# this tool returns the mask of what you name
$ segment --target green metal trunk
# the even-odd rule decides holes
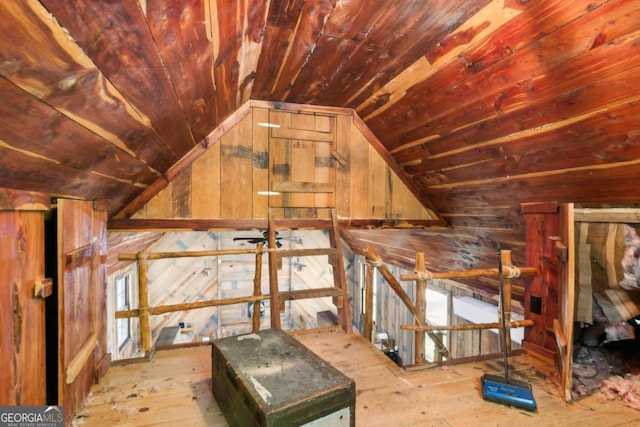
[[[355,383],[283,331],[273,329],[215,340],[212,344],[212,373],[213,393],[230,426],[315,426],[355,426]]]

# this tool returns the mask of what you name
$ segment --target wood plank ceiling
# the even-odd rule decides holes
[[[425,250],[432,270],[493,266],[497,239],[514,249],[514,261],[523,262],[524,229],[519,203],[537,201],[575,202],[582,204],[636,204],[640,197],[640,145],[638,139],[640,111],[640,2],[633,0],[237,0],[65,0],[1,1],[0,7],[0,187],[89,200],[108,200],[111,216],[162,176],[246,101],[259,100],[353,108],[409,177],[426,206],[433,206],[452,227],[452,231],[352,231],[344,235],[355,250],[374,243],[394,261],[411,267],[414,250]]]

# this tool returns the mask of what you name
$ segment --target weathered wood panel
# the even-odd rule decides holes
[[[436,47],[439,42],[486,4],[490,0],[458,1],[439,0],[431,2],[427,8],[422,0],[405,2],[397,2],[389,4],[364,43],[361,43],[350,58],[348,63],[342,66],[341,78],[337,80],[338,85],[323,92],[316,102],[323,104],[330,102],[334,105],[348,106],[354,108],[367,99],[370,90],[377,90],[407,67],[414,63],[426,52]],[[431,13],[431,8],[439,9],[439,13],[435,14]],[[364,85],[357,82],[366,82]]]
[[[59,329],[58,334],[58,395],[59,403],[65,406],[65,425],[71,420],[89,392],[90,387],[98,373],[95,369],[109,357],[107,353],[106,324],[106,242],[106,212],[94,210],[91,202],[86,202],[60,199],[58,203],[58,275],[59,279],[58,294]],[[77,360],[88,344],[87,359]]]
[[[203,218],[212,219],[308,217],[328,218],[328,209],[341,205],[337,211],[338,216],[345,218],[433,219],[431,211],[424,208],[414,195],[394,173],[354,124],[350,115],[308,111],[301,112],[285,109],[276,110],[255,106],[248,115],[235,125],[219,141],[214,141],[208,149],[135,214],[136,219],[167,218]],[[262,195],[257,192],[277,190],[280,194]],[[278,124],[281,128],[267,128],[260,123]]]
[[[0,78],[0,90],[4,94],[0,99],[0,113],[3,117],[4,124],[1,138],[5,148],[25,153],[30,152],[33,156],[49,162],[49,169],[63,166],[75,169],[80,173],[93,174],[111,179],[116,183],[123,180],[123,192],[125,182],[131,184],[151,184],[160,174],[144,164],[144,161],[153,161],[151,148],[129,146],[122,142],[118,147],[45,103],[40,102],[38,98],[14,85],[4,78]],[[63,150],[51,144],[53,139],[65,135],[69,149]],[[26,116],[22,116],[25,111],[30,113]],[[82,150],[72,149],[81,146]],[[97,162],[96,155],[101,159]],[[16,163],[15,168],[21,166]]]
[[[297,208],[311,208],[320,210],[335,207],[335,173],[334,160],[331,154],[335,149],[335,116],[300,113],[281,112],[282,118],[280,128],[272,128],[269,142],[270,168],[270,189],[282,194],[277,198],[270,198],[269,205],[273,208],[285,207],[285,212],[295,212]]]
[[[216,108],[216,91],[215,84],[211,71],[214,59],[212,55],[215,40],[210,23],[208,2],[199,0],[193,0],[186,4],[170,0],[141,3],[158,50],[190,127],[196,141],[202,140],[220,121]],[[187,71],[189,78],[184,78]],[[188,51],[188,55],[181,54]]]
[[[365,36],[380,19],[391,3],[387,2],[373,7],[369,4],[361,2],[347,1],[334,8],[327,20],[322,32],[317,36],[313,50],[314,54],[307,58],[307,62],[300,68],[299,73],[296,77],[296,84],[288,93],[289,102],[307,103],[320,98],[327,98],[326,90],[332,85],[332,81],[344,65],[358,50]],[[336,105],[332,102],[327,105]]]
[[[221,186],[221,175],[218,173],[221,162],[221,144],[218,139],[196,162],[192,163],[191,184],[190,192],[192,209],[191,212],[193,218],[217,218],[221,217],[220,213],[221,205],[220,201],[222,195],[220,190]]]
[[[221,138],[221,157],[220,174],[221,178],[220,193],[222,195],[220,211],[223,218],[252,218],[252,202],[255,192],[253,188],[253,163],[252,130],[251,115],[247,117],[234,127]]]
[[[225,118],[235,111],[238,107],[248,100],[251,92],[257,62],[259,56],[268,3],[261,0],[252,0],[241,2],[229,0],[210,2],[211,23],[209,23],[214,43],[214,63],[213,74],[217,91],[216,102],[218,114],[221,118]]]
[[[304,65],[309,54],[313,49],[327,19],[335,5],[335,0],[315,0],[309,1],[271,2],[266,30],[265,41],[273,48],[285,45],[286,49],[279,49],[268,59],[270,63],[258,62],[258,68],[273,67],[273,71],[264,75],[263,79],[257,81],[253,96],[262,92],[271,100],[286,100],[291,85]],[[258,96],[258,100],[267,98]]]
[[[184,112],[176,97],[151,31],[137,2],[115,3],[102,3],[88,6],[84,0],[62,2],[50,1],[43,2],[48,9],[72,36],[110,82],[149,120],[152,127],[169,150],[178,158],[182,157],[196,142],[184,118]]]
[[[548,331],[553,331],[553,320],[558,318],[559,297],[558,292],[558,266],[559,262],[556,241],[552,237],[558,238],[560,231],[558,205],[551,203],[546,204],[534,204],[523,206],[527,223],[527,263],[531,266],[538,267],[541,273],[533,279],[529,286],[527,286],[524,301],[525,317],[534,320],[535,326],[525,330],[523,347],[531,349],[539,353],[552,358],[557,353],[557,346],[554,335]]]
[[[0,300],[3,308],[0,312],[0,327],[3,332],[0,336],[0,362],[2,366],[0,370],[0,404],[5,405],[46,405],[45,364],[45,300],[35,297],[34,288],[35,282],[44,279],[44,213],[36,211],[2,211],[0,213],[0,290]]]
[[[264,195],[264,191],[269,191],[269,178],[270,174],[269,163],[270,152],[269,151],[269,128],[262,125],[270,122],[270,110],[265,108],[251,108],[252,114],[253,158],[253,189],[254,191],[252,203],[253,218],[269,218],[269,206],[270,196]]]
[[[116,146],[133,151],[157,170],[162,170],[177,160],[176,154],[163,150],[163,143],[149,128],[144,119],[100,72],[64,29],[57,24],[40,4],[35,2],[2,3],[2,13],[5,17],[0,28],[2,35],[0,47],[5,58],[12,58],[0,71],[3,77],[32,95],[50,105]],[[71,2],[57,4],[61,7],[71,6]],[[152,153],[148,151],[151,147],[155,147]]]

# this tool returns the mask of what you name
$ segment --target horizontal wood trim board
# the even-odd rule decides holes
[[[335,190],[335,184],[333,183],[300,182],[272,182],[272,190],[274,191],[288,193],[333,193]]]
[[[280,301],[293,300],[308,299],[326,297],[337,297],[342,295],[342,290],[338,288],[323,288],[311,289],[299,290],[280,292],[279,297]]]
[[[574,220],[577,222],[596,222],[619,223],[640,223],[640,209],[634,208],[615,208],[593,209],[589,208],[581,209],[576,208],[574,211]]]
[[[93,256],[93,244],[88,244],[69,252],[65,254],[65,270],[73,269],[81,265]]]
[[[117,219],[110,222],[108,226],[108,231],[123,231],[142,230],[146,231],[155,230],[192,230],[196,231],[219,230],[264,230],[268,228],[268,219],[262,219],[234,220],[204,219],[200,220],[188,219]],[[309,219],[280,219],[275,222],[276,229],[330,229],[332,224],[330,220],[322,219],[313,218]],[[371,225],[368,221],[365,225]]]
[[[97,333],[93,332],[87,339],[76,355],[73,357],[66,370],[66,383],[71,384],[73,383],[95,348],[98,342]]]
[[[140,253],[140,258],[137,253],[119,254],[118,257],[118,261],[136,261],[138,258],[146,260],[153,260],[169,258],[190,258],[212,256],[237,255],[249,254],[261,252],[267,252],[270,250],[265,248],[260,251],[256,248],[249,249],[244,248],[240,249],[230,249],[199,251],[164,252],[152,252]]]
[[[252,296],[213,300],[167,305],[149,308],[148,311],[150,315],[156,315],[179,311],[183,311],[202,308],[231,305],[266,300],[270,298],[269,295],[261,295],[259,296]],[[137,317],[141,315],[141,310],[137,309],[122,311],[117,311],[115,314],[115,318],[124,318]]]
[[[136,230],[147,231],[160,230],[164,231],[171,230],[192,230],[197,231],[218,230],[222,231],[227,230],[237,231],[242,230],[264,230],[268,228],[268,220],[229,220],[207,219],[200,220],[190,219],[116,219],[108,223],[108,232],[124,232]],[[450,228],[444,220],[402,219],[353,219],[346,218],[337,220],[342,229],[408,229],[415,228],[419,229],[430,228],[446,229]],[[285,219],[277,220],[276,229],[331,229],[331,222],[325,219]]]
[[[169,258],[190,258],[212,256],[237,255],[276,252],[277,256],[282,257],[331,255],[335,255],[337,252],[336,248],[287,249],[278,250],[264,247],[258,251],[257,247],[249,249],[244,248],[240,249],[228,249],[200,251],[166,252],[151,252],[136,254],[138,253],[126,253],[118,255],[118,261],[134,261],[139,258],[147,260],[153,260]]]
[[[280,250],[274,251],[278,257],[300,257],[309,256],[330,255],[334,255],[338,253],[336,248],[313,248],[311,249],[290,249]]]
[[[324,132],[312,130],[305,130],[289,128],[272,128],[272,137],[282,139],[301,141],[325,142],[329,143],[333,142],[335,137],[333,132]]]

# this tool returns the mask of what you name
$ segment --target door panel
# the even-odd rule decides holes
[[[44,319],[45,301],[34,294],[34,285],[44,278],[44,216],[42,212],[32,211],[0,211],[0,310],[0,362],[2,366],[0,370],[0,405],[42,405],[46,404],[45,369],[45,344]]]
[[[65,200],[59,199],[58,204],[58,264],[60,281],[58,287],[58,317],[59,321],[58,336],[58,383],[59,403],[65,406],[65,423],[70,421],[96,379],[97,368],[106,355],[106,307],[105,302],[106,212],[94,211],[92,202]]]
[[[270,129],[270,190],[280,194],[269,197],[269,208],[283,208],[292,212],[299,212],[303,209],[327,209],[335,207],[335,169],[332,154],[335,149],[335,117],[331,116],[297,113],[272,112],[270,120],[281,127]]]

